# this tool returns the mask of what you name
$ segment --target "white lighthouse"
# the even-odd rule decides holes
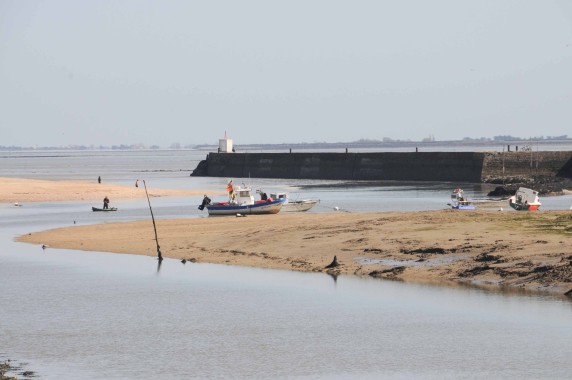
[[[223,139],[219,139],[219,145],[218,152],[221,153],[229,153],[233,152],[233,141],[227,137],[226,130]]]

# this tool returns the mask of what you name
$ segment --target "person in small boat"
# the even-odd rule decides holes
[[[211,199],[205,194],[202,202],[201,205],[198,206],[198,209],[202,211],[205,207],[211,203]]]
[[[266,201],[268,198],[267,194],[264,192],[260,191],[261,200],[262,200]]]
[[[106,195],[103,201],[103,209],[108,209],[109,207],[109,202],[110,202],[108,197]]]

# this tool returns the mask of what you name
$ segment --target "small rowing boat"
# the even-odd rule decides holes
[[[101,211],[105,212],[112,211],[117,211],[117,209],[116,207],[106,208],[108,209],[100,208],[92,207],[92,211],[96,212],[97,211]]]
[[[301,212],[310,210],[314,206],[319,203],[320,200],[314,198],[310,199],[294,200],[290,199],[286,193],[271,193],[270,196],[273,199],[284,199],[286,200],[282,208],[282,212]]]

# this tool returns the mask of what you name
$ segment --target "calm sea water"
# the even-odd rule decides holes
[[[0,355],[24,362],[44,379],[175,379],[198,378],[264,379],[269,378],[324,379],[369,378],[408,379],[475,378],[570,379],[572,347],[572,303],[566,298],[528,294],[491,292],[473,288],[424,286],[350,276],[331,277],[327,275],[215,265],[182,263],[167,258],[159,268],[152,257],[50,249],[14,242],[15,235],[62,226],[149,218],[146,201],[116,201],[119,211],[113,215],[92,214],[89,202],[46,202],[14,207],[10,203],[0,205]],[[53,152],[0,159],[0,176],[95,180],[100,174],[104,181],[132,185],[135,179],[146,179],[149,187],[212,190],[224,188],[226,178],[189,178],[190,171],[207,152]],[[253,186],[269,191],[286,190],[301,197],[318,197],[323,201],[312,212],[333,212],[333,206],[347,212],[445,208],[453,184],[385,183],[364,185],[327,181],[266,180],[250,179]],[[197,210],[199,198],[153,198],[152,203],[156,218],[207,217]],[[543,198],[545,209],[568,209],[572,204],[569,197]],[[461,184],[473,198],[482,198],[488,189],[479,184]]]

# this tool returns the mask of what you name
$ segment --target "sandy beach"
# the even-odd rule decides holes
[[[0,177],[0,203],[17,203],[21,204],[29,202],[74,201],[93,200],[102,201],[105,196],[108,196],[113,203],[113,199],[122,199],[141,198],[146,196],[142,181],[138,181],[138,187],[135,187],[135,183],[130,187],[110,184],[103,182],[98,184],[97,180],[92,181],[46,180],[11,178]],[[174,196],[195,196],[202,195],[203,191],[187,190],[176,190],[148,188],[149,197]]]
[[[162,257],[202,263],[212,263],[314,272],[326,272],[333,275],[348,274],[426,283],[466,284],[538,291],[565,294],[572,290],[572,215],[569,211],[523,212],[483,210],[473,211],[443,210],[420,212],[348,213],[290,213],[241,217],[210,217],[156,221]],[[58,248],[157,256],[156,244],[151,220],[83,226],[78,225],[20,236],[18,241]],[[0,202],[26,202],[72,200],[98,200],[107,195],[113,199],[145,197],[142,187],[128,187],[79,181],[49,181],[0,178]],[[150,189],[150,196],[201,195],[204,191],[166,190]],[[338,265],[330,267],[335,255]]]

